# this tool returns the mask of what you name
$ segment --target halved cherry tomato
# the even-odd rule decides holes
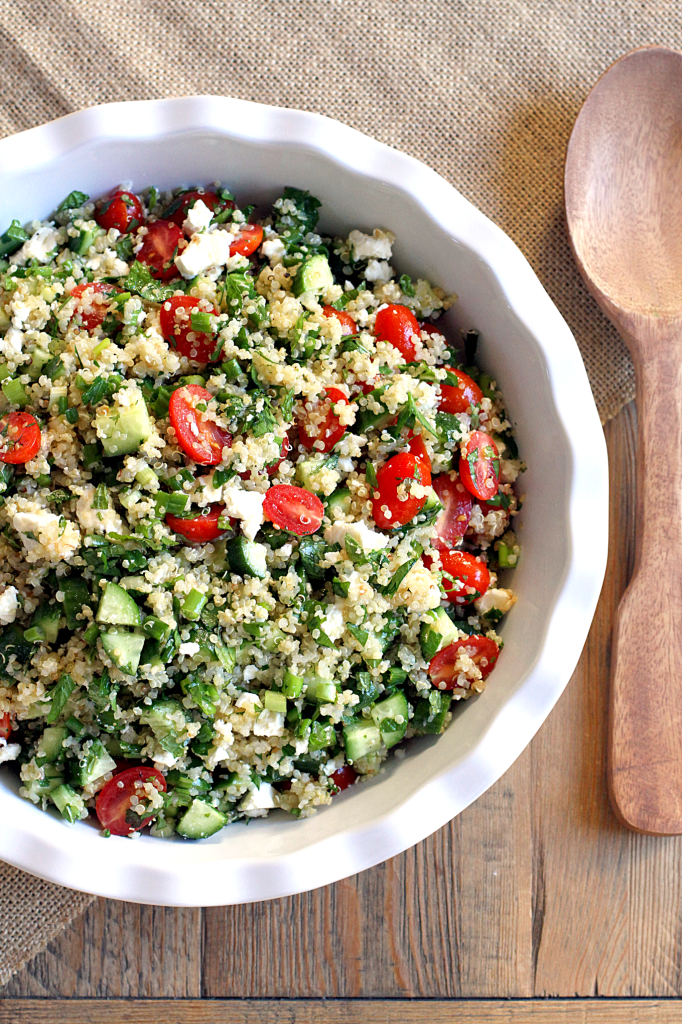
[[[459,605],[471,603],[486,592],[490,584],[490,574],[486,565],[472,554],[459,550],[441,549],[440,554],[441,565],[444,572],[455,579],[459,583],[453,583],[447,576],[443,576],[443,585],[446,591],[448,600]],[[425,565],[430,568],[433,561],[429,556],[425,555],[423,559]]]
[[[108,311],[108,304],[110,296],[120,292],[120,288],[112,284],[104,282],[95,282],[77,285],[70,294],[80,300],[74,316],[79,316],[81,324],[86,331],[93,331],[103,323]]]
[[[260,225],[252,224],[243,224],[239,228],[236,238],[230,245],[230,255],[233,256],[238,254],[247,257],[253,254],[261,244],[263,237],[263,229]]]
[[[189,190],[176,197],[165,211],[165,219],[169,220],[182,228],[184,221],[187,217],[188,212],[198,201],[202,201],[207,208],[213,212],[218,206],[221,210],[234,208],[234,202],[220,200],[216,193],[211,191]]]
[[[408,446],[411,453],[421,460],[430,473],[431,471],[431,461],[422,436],[418,434],[411,433]]]
[[[159,792],[166,792],[166,782],[164,776],[156,768],[141,766],[127,769],[115,775],[104,786],[97,796],[96,807],[96,814],[103,828],[109,830],[113,835],[126,836],[146,826],[157,816],[158,811],[141,820],[134,823],[126,821],[126,816],[131,810],[131,800],[136,796],[145,804],[147,799],[144,788],[144,783],[151,782]]]
[[[456,641],[437,653],[431,661],[429,667],[429,673],[434,684],[438,689],[449,690],[454,689],[458,685],[457,681],[458,675],[455,671],[455,664],[462,648],[471,658],[481,671],[482,678],[486,679],[494,667],[499,655],[499,645],[489,638],[479,635],[473,635]]]
[[[172,393],[169,403],[169,417],[180,445],[187,455],[200,465],[218,465],[222,459],[222,448],[231,446],[232,436],[212,420],[206,419],[196,407],[197,402],[209,403],[213,396],[205,389],[195,383],[181,387]]]
[[[315,533],[320,527],[324,513],[324,507],[318,496],[302,488],[291,485],[278,484],[273,486],[266,492],[263,505],[264,516],[276,526],[301,536]]]
[[[434,324],[422,322],[419,325],[420,331],[425,332],[431,335],[445,336],[444,331]]]
[[[269,476],[272,476],[276,474],[281,464],[287,457],[290,450],[290,444],[288,436],[285,434],[282,438],[282,442],[280,450],[280,457],[274,462],[266,465],[266,471]]]
[[[11,732],[11,721],[9,712],[0,714],[0,739],[8,739]]]
[[[342,336],[355,335],[358,330],[357,324],[349,314],[336,309],[330,305],[324,305],[322,312],[328,318],[334,317],[340,322],[342,329]]]
[[[415,342],[420,340],[420,327],[414,315],[408,307],[392,303],[377,313],[375,323],[375,334],[377,341],[386,341],[399,350],[407,362],[414,361],[416,354]]]
[[[468,440],[462,450],[459,465],[459,473],[462,482],[474,496],[484,501],[490,500],[497,493],[499,484],[499,453],[494,441],[488,434],[480,431],[474,431],[470,435]]]
[[[415,481],[424,487],[429,487],[431,483],[430,470],[421,459],[411,453],[402,452],[392,457],[377,473],[377,486],[374,491],[373,504],[373,517],[377,525],[384,530],[406,525],[423,508],[427,497],[415,497],[409,493],[411,482]]]
[[[142,246],[135,256],[137,260],[148,265],[153,277],[163,282],[179,275],[174,263],[174,258],[180,242],[184,238],[181,230],[174,222],[167,220],[158,220],[147,225],[147,232],[144,237]]]
[[[348,400],[345,394],[338,388],[331,387],[326,389],[326,399],[322,402],[318,402],[312,411],[307,416],[305,420],[299,420],[298,426],[300,443],[308,450],[313,450],[328,453],[344,434],[347,428],[339,422],[339,418],[333,410],[333,406],[337,404],[348,404]],[[320,447],[320,442],[324,442],[324,447]]]
[[[348,765],[344,765],[329,776],[336,786],[338,790],[343,791],[355,782],[357,774],[352,767]]]
[[[143,215],[142,205],[138,197],[131,192],[118,190],[114,192],[112,196],[104,202],[95,215],[96,222],[106,230],[116,227],[121,233],[125,233],[142,223]]]
[[[204,300],[189,296],[173,296],[162,304],[160,312],[160,324],[162,333],[165,339],[173,344],[180,354],[203,363],[208,363],[217,347],[216,341],[211,333],[192,330],[191,313],[207,304]],[[219,310],[213,306],[209,311],[218,316]]]
[[[441,474],[433,479],[433,486],[443,506],[443,511],[439,514],[435,524],[436,536],[432,542],[433,546],[439,549],[455,548],[466,531],[471,517],[473,502],[471,494],[458,479],[452,479],[448,474]]]
[[[220,537],[226,531],[218,525],[218,518],[223,514],[225,506],[221,504],[214,504],[206,507],[205,511],[190,519],[186,519],[167,513],[165,519],[171,530],[183,536],[192,543],[207,543]]]
[[[32,460],[41,448],[41,432],[39,424],[33,415],[25,412],[13,411],[0,417],[0,461],[10,464],[22,464]]]
[[[441,392],[439,403],[439,410],[451,414],[464,413],[473,405],[479,405],[483,396],[481,390],[472,378],[462,371],[451,367],[443,367],[458,379],[458,386],[449,385],[442,382],[440,386]]]

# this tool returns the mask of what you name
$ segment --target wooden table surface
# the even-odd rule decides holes
[[[528,749],[500,781],[463,814],[427,840],[386,863],[324,889],[273,902],[237,907],[179,910],[135,906],[101,899],[7,985],[0,1000],[0,1023],[102,1021],[266,1024],[271,1022],[508,1021],[678,1021],[682,1019],[682,1004],[660,999],[682,994],[682,838],[655,838],[632,834],[619,826],[610,810],[605,785],[605,731],[611,630],[614,613],[631,571],[633,550],[635,409],[633,404],[606,426],[611,478],[611,533],[609,566],[598,610],[581,661],[561,700]]]

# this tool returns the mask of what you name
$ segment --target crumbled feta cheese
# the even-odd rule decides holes
[[[334,606],[330,606],[327,611],[324,619],[322,623],[322,628],[331,641],[335,641],[341,637],[345,630],[345,619],[341,608]]]
[[[47,262],[51,253],[58,246],[58,230],[53,226],[48,225],[38,229],[33,236],[26,241],[18,252],[12,255],[12,262],[18,266],[23,266],[31,259],[35,259],[41,263]]]
[[[385,261],[370,260],[364,272],[364,276],[367,281],[387,283],[394,275],[394,269]]]
[[[12,519],[12,526],[21,536],[27,560],[33,563],[42,557],[53,562],[70,557],[81,544],[80,532],[74,523],[44,509],[32,501],[18,497],[7,501],[6,508]]]
[[[178,655],[192,657],[200,651],[200,645],[195,642],[186,642],[181,644],[178,650]]]
[[[225,504],[225,515],[242,520],[242,532],[249,540],[253,540],[264,521],[263,507],[264,495],[254,491],[244,491],[236,482],[231,486],[224,486],[223,491],[223,500]]]
[[[263,710],[260,714],[253,728],[254,735],[261,736],[280,736],[283,734],[285,721],[284,713],[267,710]]]
[[[243,692],[235,702],[235,708],[241,708],[254,715],[257,709],[262,707],[259,697],[255,694],[248,692]]]
[[[271,260],[275,259],[279,259],[285,254],[285,247],[280,238],[266,240],[262,245],[261,250],[262,254],[267,258]]]
[[[272,785],[265,782],[261,782],[260,787],[249,791],[239,804],[239,809],[252,817],[261,816],[260,812],[275,808],[274,795],[274,791]]]
[[[198,232],[206,229],[212,220],[213,213],[202,200],[198,200],[188,211],[183,226],[185,233],[191,236]]]
[[[17,598],[18,592],[14,586],[8,586],[0,596],[0,625],[6,625],[11,623],[15,620],[18,604]]]
[[[199,494],[200,499],[199,504],[202,505],[212,503],[217,503],[222,500],[223,486],[215,487],[213,483],[214,478],[213,474],[199,477],[197,482],[203,489]]]
[[[175,257],[175,263],[181,275],[186,279],[190,279],[214,267],[217,268],[227,263],[230,257],[230,246],[235,237],[231,232],[221,229],[217,229],[213,231],[197,233],[193,235],[187,247]]]
[[[512,592],[504,588],[494,589],[489,590],[474,602],[475,608],[479,615],[484,615],[494,609],[500,611],[503,615],[510,610],[516,599]]]
[[[354,463],[352,459],[347,457],[341,457],[338,461],[337,467],[341,472],[349,474],[353,472],[355,467]]]
[[[8,744],[5,739],[0,739],[0,763],[16,760],[21,750],[20,744],[16,743]]]
[[[338,544],[343,547],[347,535],[351,536],[366,552],[383,549],[388,545],[389,541],[388,537],[370,530],[362,520],[354,523],[336,523],[326,529],[324,537],[328,544]]]
[[[372,236],[365,234],[358,230],[352,230],[347,238],[352,248],[354,258],[358,260],[362,259],[389,260],[392,255],[392,236],[376,228]]]
[[[92,485],[85,485],[82,490],[76,506],[77,518],[83,529],[105,534],[111,532],[120,534],[124,532],[122,519],[111,505],[106,509],[97,509],[91,508],[96,488]]]
[[[7,359],[16,362],[21,357],[24,338],[24,333],[13,326],[11,326],[6,333],[3,339],[0,339],[0,351]]]
[[[178,759],[171,753],[163,749],[158,745],[157,745],[153,754],[152,758],[155,764],[160,764],[171,769]]]

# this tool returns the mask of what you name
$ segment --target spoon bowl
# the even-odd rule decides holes
[[[629,346],[636,372],[638,420],[637,493],[637,542],[633,576],[619,609],[614,631],[611,680],[608,777],[612,805],[620,821],[636,831],[660,835],[682,834],[682,54],[662,47],[647,47],[630,52],[610,67],[593,88],[578,116],[568,147],[565,175],[565,196],[568,230],[576,259],[589,289]]]

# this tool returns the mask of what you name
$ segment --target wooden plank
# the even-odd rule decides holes
[[[428,1024],[527,1024],[621,1024],[679,1024],[682,1014],[681,1001],[626,1000],[574,1000],[463,1001],[396,1001],[264,1000],[244,1001],[238,1000],[74,1001],[10,1000],[0,1001],[0,1024],[161,1024],[286,1024]]]
[[[8,983],[2,994],[8,997],[91,997],[110,998],[135,996],[177,998],[201,996],[201,909],[178,910],[98,900],[42,953]]]

